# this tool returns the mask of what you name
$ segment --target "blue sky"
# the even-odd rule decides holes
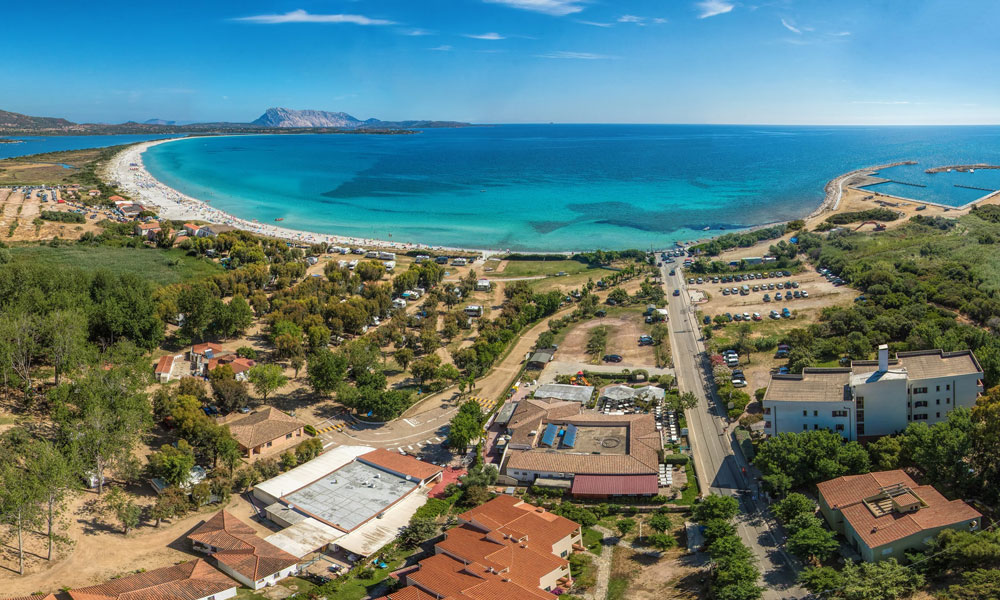
[[[995,26],[1000,20],[1000,1],[864,0],[739,2],[732,0],[283,0],[134,2],[12,2],[2,10],[6,36],[0,55],[0,109],[95,123],[160,118],[188,121],[251,121],[270,106],[346,111],[357,117],[450,119],[486,123],[559,122],[863,124],[953,124],[1000,123],[1000,53]]]

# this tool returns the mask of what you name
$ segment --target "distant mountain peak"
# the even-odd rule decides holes
[[[257,119],[250,124],[267,127],[294,128],[330,127],[354,129],[362,125],[362,121],[344,112],[331,112],[315,110],[296,110],[278,107],[273,107],[268,109]]]

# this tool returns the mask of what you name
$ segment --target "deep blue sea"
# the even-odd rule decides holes
[[[267,223],[281,217],[283,226],[316,232],[464,247],[525,250],[572,250],[663,247],[675,241],[696,239],[730,230],[806,216],[821,203],[827,180],[855,168],[913,159],[920,165],[890,175],[898,180],[935,178],[932,187],[882,190],[957,206],[986,193],[952,187],[955,182],[1000,189],[1000,171],[925,176],[922,169],[945,164],[1000,163],[1000,127],[813,127],[626,125],[506,125],[455,129],[433,129],[410,135],[288,135],[197,138],[154,146],[143,157],[151,173],[169,185],[238,216]]]
[[[0,143],[0,159],[50,152],[102,147],[159,139],[171,136],[157,135],[94,135],[92,136],[51,136],[47,137],[31,136],[4,136],[0,139],[22,140],[20,143]]]

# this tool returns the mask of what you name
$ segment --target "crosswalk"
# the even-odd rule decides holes
[[[347,425],[344,423],[339,423],[316,429],[318,435],[335,431],[339,432],[343,430]]]

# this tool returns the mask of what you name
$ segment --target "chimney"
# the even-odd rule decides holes
[[[881,344],[878,348],[878,368],[879,372],[886,372],[888,369],[889,352],[887,344]]]

